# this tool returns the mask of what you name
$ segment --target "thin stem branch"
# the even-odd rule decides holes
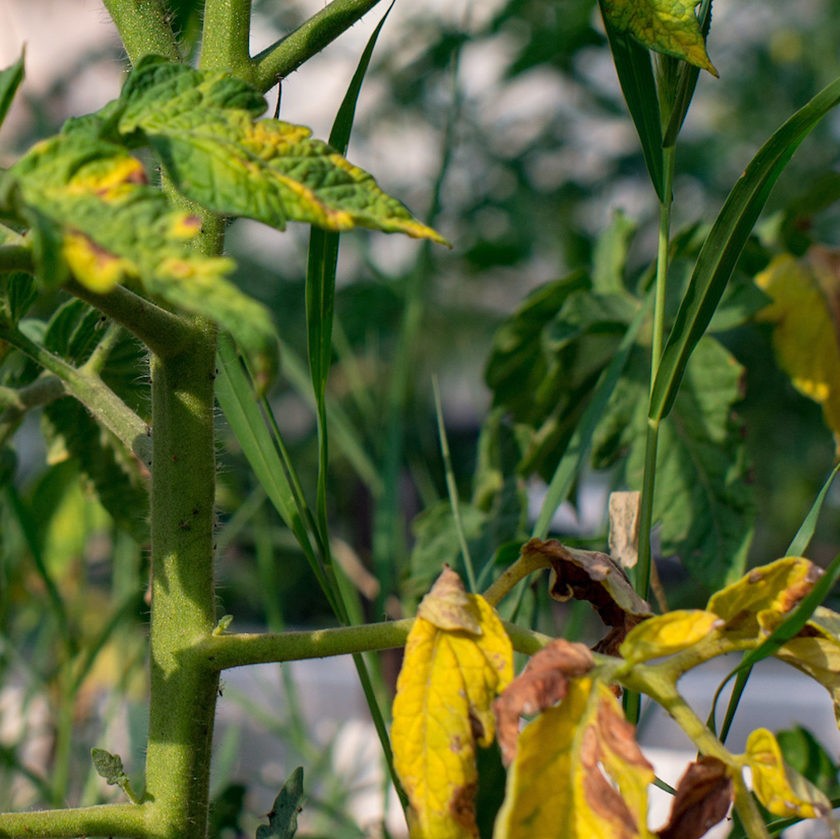
[[[62,837],[95,836],[119,836],[128,839],[144,839],[154,834],[147,828],[147,819],[151,814],[149,805],[140,806],[129,804],[112,804],[90,807],[0,814],[0,837],[31,837],[35,839],[50,839]]]
[[[650,393],[652,393],[662,354],[665,329],[665,308],[668,273],[672,196],[675,161],[675,147],[663,149],[664,176],[663,199],[660,204],[660,210],[651,355]],[[652,556],[651,545],[651,532],[653,521],[656,463],[660,422],[649,419],[646,437],[644,472],[640,506],[638,563],[636,569],[635,586],[638,593],[646,600],[649,594]]]
[[[148,349],[156,355],[163,358],[179,354],[191,339],[192,331],[187,320],[142,297],[123,286],[117,286],[106,294],[98,294],[72,279],[63,287],[72,295],[88,303],[124,327],[144,343]]]
[[[151,445],[146,424],[97,376],[73,367],[61,358],[31,340],[18,331],[0,324],[0,339],[18,348],[42,367],[61,380],[68,395],[72,395],[86,407],[98,422],[110,431],[147,466],[151,464]]]
[[[334,0],[328,6],[310,18],[285,38],[267,48],[254,58],[254,65],[257,85],[264,93],[297,69],[310,58],[322,50],[378,4],[381,0]]]
[[[193,647],[189,654],[198,658],[207,669],[219,671],[247,665],[319,658],[404,647],[415,618],[355,626],[279,633],[233,634],[211,635]],[[517,651],[531,655],[553,639],[548,636],[505,622],[504,626]]]

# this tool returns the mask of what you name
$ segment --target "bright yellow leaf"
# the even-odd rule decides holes
[[[779,363],[799,391],[822,406],[825,421],[840,446],[840,349],[836,311],[832,304],[836,295],[838,281],[824,250],[812,249],[807,259],[799,261],[788,253],[775,257],[767,268],[755,277],[756,284],[771,297],[772,303],[759,312],[758,319],[773,323],[773,345]]]
[[[654,779],[654,773],[635,741],[634,728],[625,720],[619,702],[606,684],[587,676],[570,681],[568,692],[560,704],[546,710],[524,728],[520,736],[516,757],[509,771],[505,799],[496,822],[493,839],[535,839],[545,837],[569,839],[646,839],[653,836],[646,825],[648,786]]]
[[[712,612],[700,610],[676,610],[649,619],[636,626],[630,631],[618,651],[626,660],[636,663],[674,654],[699,642],[724,623],[720,616]]]
[[[481,596],[467,594],[456,574],[447,568],[422,603],[407,641],[403,666],[399,677],[393,711],[392,739],[395,768],[412,805],[411,839],[473,839],[478,836],[474,806],[477,775],[475,760],[476,744],[486,748],[493,740],[496,728],[491,703],[513,678],[513,654],[511,642],[494,610]]]
[[[823,572],[820,568],[802,557],[786,557],[764,566],[754,568],[743,577],[713,595],[707,605],[707,609],[726,621],[726,633],[748,638],[770,633],[811,589]]]
[[[766,729],[757,729],[748,736],[744,758],[752,773],[752,787],[759,801],[774,815],[785,817],[817,818],[825,816],[831,809],[830,802],[824,794],[802,776],[784,764],[780,747],[773,734]]]

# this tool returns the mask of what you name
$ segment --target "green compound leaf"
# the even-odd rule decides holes
[[[256,839],[291,839],[297,831],[297,817],[302,807],[303,795],[303,767],[297,767],[287,779],[275,800],[271,811],[268,815],[269,824],[258,827],[256,834]]]
[[[611,24],[618,30],[628,32],[646,47],[659,52],[677,57],[714,75],[719,75],[706,54],[705,41],[694,8],[696,4],[693,0],[602,0],[602,7]]]
[[[143,165],[119,145],[97,138],[90,129],[93,122],[76,122],[67,132],[37,145],[8,171],[1,188],[0,203],[8,206],[30,227],[39,280],[49,288],[63,284],[71,276],[96,293],[106,293],[121,283],[141,285],[148,293],[185,311],[209,317],[233,335],[247,354],[270,355],[275,341],[271,317],[261,305],[242,293],[224,277],[234,268],[232,260],[202,255],[192,245],[192,240],[202,231],[199,217],[173,208],[162,191],[148,185]]]
[[[359,226],[446,243],[441,236],[415,219],[403,204],[383,192],[370,174],[353,165],[326,143],[312,138],[308,128],[271,119],[254,120],[265,109],[264,99],[244,83],[219,74],[203,73],[185,66],[169,64],[154,56],[141,61],[124,88],[122,99],[124,110],[117,123],[120,133],[143,139],[156,150],[178,189],[189,198],[220,214],[253,218],[281,230],[289,220],[305,222],[331,230],[344,230]]]

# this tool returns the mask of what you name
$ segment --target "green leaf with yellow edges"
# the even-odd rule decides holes
[[[739,580],[716,593],[709,600],[706,608],[725,621],[726,625],[723,631],[728,635],[739,638],[760,638],[771,633],[808,593],[822,574],[822,570],[808,560],[800,557],[785,557],[767,565],[754,568]]]
[[[819,818],[826,816],[831,810],[831,803],[824,794],[806,779],[784,763],[780,747],[775,737],[769,730],[760,728],[752,732],[748,737],[743,762],[751,769],[753,791],[763,806],[773,814],[782,817]]]
[[[384,193],[370,174],[352,164],[324,142],[312,138],[309,128],[272,119],[254,120],[265,107],[264,99],[244,83],[220,74],[200,72],[186,66],[169,64],[156,56],[141,60],[125,87],[121,99],[125,107],[117,126],[123,135],[139,134],[156,150],[179,191],[196,202],[220,214],[253,218],[281,230],[289,220],[305,222],[330,230],[345,230],[359,226],[445,243],[440,235],[415,219],[402,203]]]
[[[609,686],[588,676],[570,681],[567,694],[560,704],[546,710],[526,726],[520,735],[515,759],[509,770],[505,800],[496,822],[493,839],[523,839],[527,837],[562,837],[566,839],[645,839],[654,835],[647,828],[648,786],[654,779],[653,770],[636,743],[634,729],[625,719],[619,703]]]
[[[804,259],[798,260],[789,254],[778,255],[755,279],[756,285],[771,297],[772,302],[758,313],[757,320],[773,323],[773,346],[779,363],[799,391],[822,406],[825,422],[835,435],[836,444],[840,450],[840,336],[840,311],[838,307],[838,254],[819,248],[813,248]]]
[[[162,191],[149,185],[142,164],[124,148],[77,129],[37,144],[6,173],[0,193],[0,204],[5,204],[30,228],[39,280],[49,288],[65,283],[71,276],[97,294],[109,293],[117,284],[139,285],[148,293],[185,311],[210,318],[232,333],[244,351],[251,355],[271,355],[274,345],[274,330],[270,315],[262,305],[242,293],[225,278],[235,267],[231,259],[202,255],[192,242],[202,229],[199,217],[173,207]]]
[[[616,29],[628,32],[643,45],[658,52],[674,56],[718,76],[717,71],[709,59],[699,21],[694,10],[697,3],[692,0],[602,0],[601,4],[605,15]]]
[[[653,617],[635,626],[628,634],[619,649],[621,656],[634,664],[665,656],[671,655],[700,642],[725,623],[717,614],[702,610],[675,610],[665,614]]]
[[[477,786],[476,746],[488,747],[495,737],[495,722],[491,703],[513,678],[512,645],[497,615],[480,595],[467,594],[456,572],[446,569],[422,602],[408,639],[393,708],[392,742],[395,768],[411,803],[410,826],[412,839],[477,839],[474,799]]]

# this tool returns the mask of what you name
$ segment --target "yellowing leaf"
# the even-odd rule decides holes
[[[605,15],[618,30],[630,32],[643,45],[653,50],[680,58],[717,76],[717,71],[709,59],[706,50],[705,43],[695,11],[696,2],[692,0],[600,0]]]
[[[714,594],[708,602],[707,609],[726,621],[726,633],[748,638],[769,634],[811,589],[823,572],[819,567],[802,557],[787,557],[764,566],[754,568],[742,578]]]
[[[630,662],[637,663],[676,653],[701,641],[724,623],[720,616],[712,612],[700,610],[677,610],[648,619],[633,628],[619,648],[620,655]]]
[[[412,805],[411,839],[473,839],[478,836],[474,806],[477,777],[475,759],[476,745],[489,746],[496,732],[491,702],[513,677],[512,645],[496,613],[481,596],[466,594],[457,575],[447,568],[424,600],[408,638],[393,708],[392,740],[395,767]]]
[[[835,308],[838,282],[836,271],[825,250],[812,249],[807,259],[799,261],[788,253],[775,257],[767,268],[755,277],[756,284],[771,297],[772,303],[759,312],[758,319],[773,323],[773,346],[780,365],[790,377],[793,384],[799,391],[822,406],[825,422],[834,433],[840,447],[840,345],[838,341],[838,314]]]
[[[508,775],[506,795],[495,826],[494,839],[535,839],[539,837],[562,837],[566,839],[632,839],[652,836],[647,827],[647,788],[654,778],[653,769],[642,754],[634,738],[634,728],[624,718],[620,705],[608,686],[589,677],[572,680],[561,704],[544,711],[522,731],[516,756]]]
[[[773,814],[784,817],[818,818],[826,815],[832,807],[826,796],[806,779],[784,764],[780,747],[773,734],[765,729],[757,729],[748,736],[744,760],[752,772],[752,787],[759,801]]]
[[[336,232],[359,226],[446,243],[438,233],[415,219],[402,203],[383,192],[370,174],[355,166],[327,144],[312,137],[308,128],[272,119],[255,120],[265,107],[264,98],[244,83],[223,74],[205,73],[183,65],[172,65],[153,55],[139,62],[118,100],[124,109],[117,123],[122,134],[132,136],[139,133],[157,151],[177,188],[189,198],[220,214],[253,218],[282,230],[288,220],[307,222]]]
[[[824,607],[818,607],[801,634],[786,643],[777,651],[776,656],[805,673],[825,687],[829,692],[833,701],[835,717],[840,727],[840,615]]]

